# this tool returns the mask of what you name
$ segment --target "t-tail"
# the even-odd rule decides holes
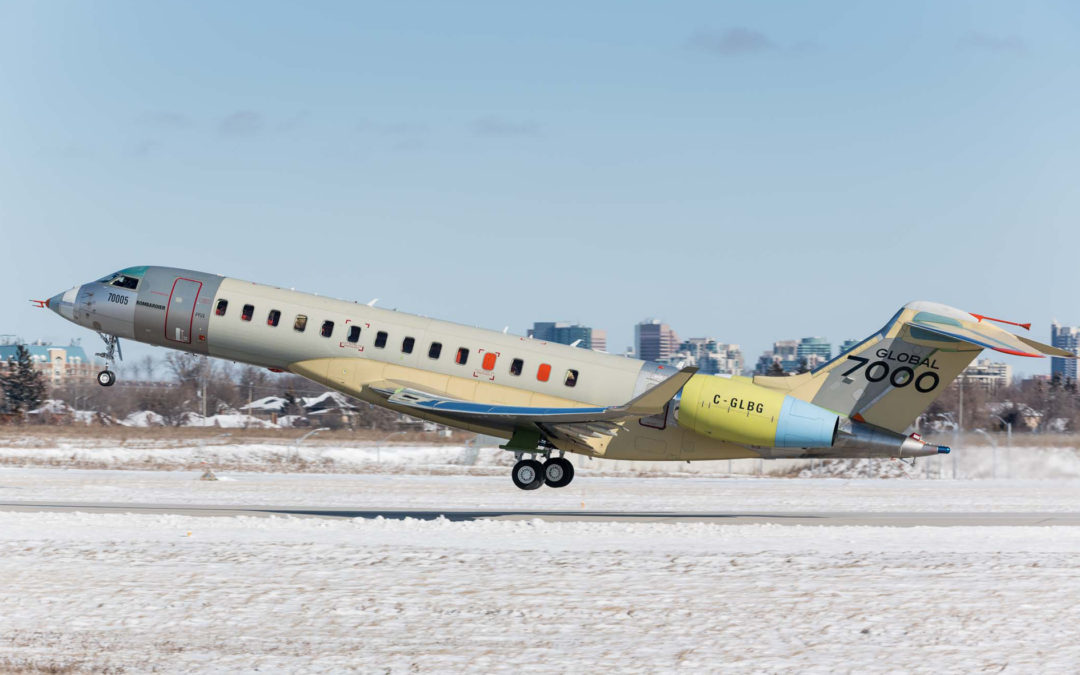
[[[835,446],[872,448],[881,443],[895,444],[897,435],[903,434],[956,377],[986,348],[1008,354],[1040,358],[1048,356],[1074,358],[1075,354],[1009,332],[994,324],[1001,323],[1027,328],[1031,325],[995,319],[931,302],[912,302],[904,306],[882,329],[813,371],[794,376],[754,377],[755,384],[783,391],[789,395],[842,415]],[[941,452],[948,452],[948,448],[937,448]]]

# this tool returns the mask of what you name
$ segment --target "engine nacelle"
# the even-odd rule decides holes
[[[741,444],[769,447],[829,448],[834,443],[840,418],[837,414],[775,390],[755,385],[748,378],[694,375],[683,388],[677,415],[679,425],[711,438]]]

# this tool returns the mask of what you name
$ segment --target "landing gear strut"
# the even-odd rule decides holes
[[[105,343],[106,347],[106,351],[95,354],[103,359],[107,362],[106,369],[98,373],[97,377],[97,381],[99,385],[106,387],[112,386],[116,380],[116,375],[109,367],[115,367],[115,362],[122,359],[122,354],[118,337],[99,332],[98,334]]]
[[[566,487],[574,479],[574,468],[571,462],[564,457],[550,457],[550,451],[543,453],[547,459],[542,463],[536,459],[534,454],[527,459],[522,458],[522,453],[517,453],[518,460],[512,470],[512,480],[517,487],[524,490],[534,490],[544,485],[554,488]]]

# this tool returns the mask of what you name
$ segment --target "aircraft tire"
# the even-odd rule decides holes
[[[540,462],[533,460],[521,460],[515,464],[512,470],[512,480],[517,487],[524,490],[536,490],[544,484],[544,471]]]
[[[567,486],[573,479],[575,473],[573,465],[570,461],[562,457],[552,457],[545,462],[543,466],[544,472],[544,481],[547,486],[554,488],[559,488]]]
[[[104,387],[112,386],[115,383],[116,379],[115,373],[109,370],[105,370],[98,373],[97,378],[98,384]]]

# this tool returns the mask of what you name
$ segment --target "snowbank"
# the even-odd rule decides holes
[[[65,439],[48,448],[10,441],[8,447],[0,447],[0,464],[64,466],[82,468],[144,468],[175,469],[194,468],[204,461],[220,468],[255,471],[330,472],[457,473],[488,475],[505,473],[513,462],[512,454],[491,445],[417,445],[360,443],[345,445],[322,443],[317,437],[298,446],[293,441],[237,443],[214,439],[195,441],[170,438],[166,434],[158,441],[134,441],[123,443],[106,439]],[[787,476],[849,478],[888,478],[905,480],[968,479],[1012,479],[1035,480],[1080,479],[1080,452],[1075,448],[1049,447],[997,448],[976,446],[955,448],[952,454],[917,460],[914,466],[895,460],[723,460],[699,462],[630,462],[569,456],[579,470],[609,475]],[[264,421],[239,414],[189,418],[191,425],[227,429],[270,425]],[[132,426],[151,426],[162,421],[151,412],[123,420]]]

